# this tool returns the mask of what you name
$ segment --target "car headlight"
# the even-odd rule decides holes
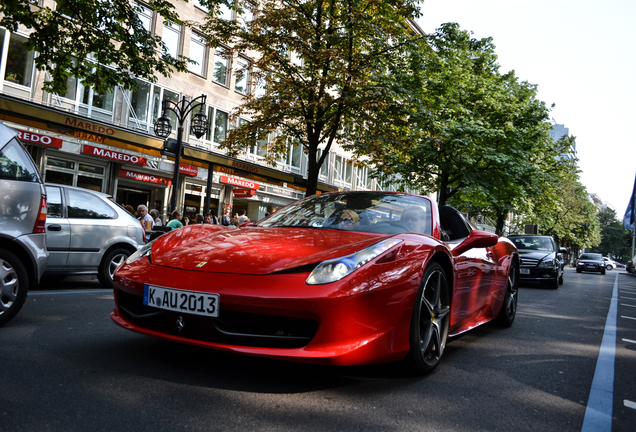
[[[538,266],[539,267],[547,268],[552,267],[554,267],[555,263],[555,259],[549,259],[541,262]]]
[[[149,242],[145,244],[141,247],[134,253],[127,258],[125,262],[128,266],[129,265],[141,258],[146,256],[150,257],[151,253],[152,245],[153,241]]]
[[[403,241],[399,239],[387,239],[375,244],[360,251],[349,255],[321,262],[311,273],[306,281],[307,284],[314,285],[331,283],[340,280],[370,261],[401,242]]]

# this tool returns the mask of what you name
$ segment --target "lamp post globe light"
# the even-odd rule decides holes
[[[176,208],[178,189],[179,191],[179,171],[181,160],[181,156],[183,133],[183,124],[191,112],[198,108],[198,112],[194,114],[191,124],[192,133],[198,138],[200,138],[207,133],[209,123],[204,111],[207,96],[202,95],[189,101],[184,97],[178,102],[176,102],[164,99],[162,103],[162,115],[156,122],[154,126],[154,134],[164,139],[169,137],[172,131],[172,126],[170,120],[166,115],[166,111],[171,111],[176,115],[177,121],[177,148],[175,158],[175,165],[172,183],[172,191],[168,211],[170,215]]]

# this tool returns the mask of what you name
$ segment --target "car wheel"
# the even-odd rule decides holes
[[[558,277],[553,278],[555,279],[550,279],[548,282],[548,284],[549,288],[554,289],[558,289],[559,286]]]
[[[607,265],[606,268],[608,270],[612,270],[613,268],[613,266],[611,265]]]
[[[113,275],[118,266],[124,262],[131,254],[127,249],[121,248],[117,248],[108,252],[103,258],[98,271],[98,279],[102,286],[109,288],[113,287]]]
[[[505,327],[509,327],[513,324],[516,314],[518,298],[518,288],[519,284],[518,277],[518,270],[517,266],[514,262],[510,268],[509,275],[506,288],[506,292],[503,304],[499,314],[496,319],[498,324]]]
[[[5,324],[17,314],[25,302],[29,286],[28,275],[22,262],[12,252],[0,250],[0,325]]]
[[[563,285],[564,282],[563,273],[559,276],[558,284],[559,282],[559,285]]]
[[[450,315],[450,308],[449,289],[445,273],[440,264],[434,262],[427,269],[422,279],[422,283],[418,291],[412,314],[410,333],[410,350],[408,358],[415,374],[422,375],[432,372],[438,364],[444,351],[448,335]]]
[[[583,271],[577,268],[576,271],[577,273],[581,273]]]
[[[604,268],[603,270],[600,271],[601,275],[605,275],[606,272]]]

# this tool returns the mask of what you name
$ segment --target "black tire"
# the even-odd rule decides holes
[[[558,285],[563,285],[564,281],[563,272],[559,277],[558,283],[560,284]]]
[[[131,255],[131,252],[123,248],[115,248],[106,253],[101,262],[98,273],[98,279],[101,285],[107,288],[111,288],[113,285],[113,276],[115,269]]]
[[[517,264],[513,262],[510,268],[503,305],[496,319],[496,323],[501,326],[506,327],[512,326],[516,315],[518,296],[519,281]]]
[[[576,270],[577,273],[581,273],[582,271],[582,269],[581,271],[578,267]]]
[[[28,274],[25,267],[19,258],[9,251],[4,250],[0,250],[0,325],[3,325],[13,318],[21,309],[26,299],[29,286]]]
[[[605,269],[604,269],[600,271],[601,275],[605,275],[606,273]]]
[[[410,351],[407,358],[413,372],[417,375],[424,375],[433,371],[437,366],[441,358],[447,341],[450,318],[450,304],[449,289],[445,272],[440,264],[433,261],[426,270],[416,297],[412,315],[410,330]]]

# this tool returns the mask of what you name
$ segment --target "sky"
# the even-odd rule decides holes
[[[551,108],[550,116],[559,124],[563,124],[576,139],[581,183],[586,186],[588,193],[596,193],[608,205],[616,210],[618,219],[622,220],[633,189],[636,173],[636,83],[636,0],[424,0],[421,10],[422,16],[418,21],[425,33],[433,33],[442,23],[457,22],[463,30],[472,31],[477,39],[492,37],[502,74],[514,69],[517,78],[538,86],[538,98]]]

